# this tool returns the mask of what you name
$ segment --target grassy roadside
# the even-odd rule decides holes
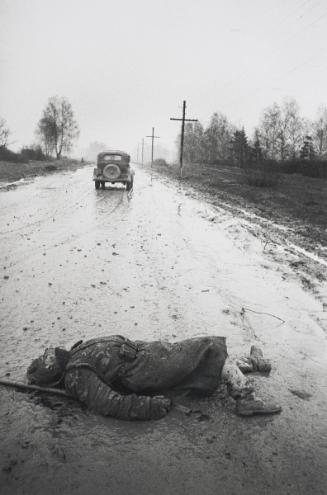
[[[327,238],[327,180],[308,177],[297,174],[273,174],[266,177],[255,177],[252,170],[243,170],[237,167],[219,166],[210,166],[197,165],[185,165],[184,170],[183,185],[189,187],[194,194],[201,192],[207,201],[215,205],[227,204],[233,208],[243,210],[280,225],[286,228],[291,241],[326,258]],[[153,165],[154,172],[166,176],[175,180],[179,180],[179,170],[177,166]]]
[[[46,161],[30,161],[23,163],[4,161],[0,161],[0,181],[13,182],[24,178],[47,174],[55,171],[72,170],[76,169],[86,164],[87,163],[82,163],[78,160],[63,158],[65,159]]]

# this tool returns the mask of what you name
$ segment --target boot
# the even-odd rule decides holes
[[[250,354],[250,358],[252,362],[253,366],[253,371],[256,371],[268,373],[271,371],[271,365],[270,361],[264,358],[263,357],[263,353],[261,349],[257,346],[253,345],[254,346],[251,346]]]
[[[237,366],[243,374],[245,374],[250,373],[254,371],[254,366],[251,358],[249,357],[243,357],[241,358],[236,360],[236,364]]]
[[[250,395],[247,397],[239,398],[236,402],[236,414],[240,416],[250,416],[257,415],[274,414],[278,413],[282,410],[280,406],[271,402],[266,402],[260,399]]]

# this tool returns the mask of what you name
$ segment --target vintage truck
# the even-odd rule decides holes
[[[93,176],[93,180],[95,184],[95,189],[99,189],[100,187],[105,188],[105,183],[108,182],[112,184],[119,183],[126,185],[126,190],[129,191],[133,188],[134,175],[134,171],[130,166],[130,157],[126,152],[115,150],[107,150],[109,151],[104,151],[98,154],[97,159],[97,168],[94,168]]]

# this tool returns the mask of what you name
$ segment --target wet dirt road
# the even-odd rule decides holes
[[[197,410],[188,417],[175,410],[159,422],[129,423],[93,415],[73,402],[0,388],[0,488],[1,494],[187,494],[327,494],[327,393],[326,302],[323,285],[313,294],[305,289],[283,261],[287,255],[285,248],[277,245],[266,248],[256,233],[250,232],[244,222],[223,209],[214,211],[204,203],[190,198],[186,191],[167,181],[150,180],[149,176],[137,168],[134,192],[130,195],[121,189],[95,191],[91,180],[92,166],[76,171],[41,177],[12,190],[0,192],[1,278],[0,377],[22,380],[30,360],[50,345],[70,346],[78,340],[115,333],[138,339],[165,339],[173,341],[188,337],[213,334],[227,336],[230,355],[237,356],[248,352],[252,343],[260,344],[274,365],[270,377],[253,377],[260,395],[277,399],[284,408],[279,416],[243,419],[234,415],[232,400],[219,393],[194,405]]]

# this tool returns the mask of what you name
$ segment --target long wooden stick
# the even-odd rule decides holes
[[[74,399],[74,397],[68,395],[66,391],[61,389],[45,387],[41,387],[36,385],[32,385],[19,382],[0,379],[0,384],[12,388],[17,388],[24,392],[33,391],[58,395],[68,398]],[[193,411],[189,408],[179,404],[173,404],[175,409],[183,413],[188,417]]]
[[[71,398],[71,396],[69,396],[65,390],[55,388],[43,387],[40,386],[27,384],[19,382],[13,381],[4,380],[0,379],[0,385],[3,385],[8,387],[21,389],[23,391],[34,391],[53,394],[63,396],[67,398]]]

